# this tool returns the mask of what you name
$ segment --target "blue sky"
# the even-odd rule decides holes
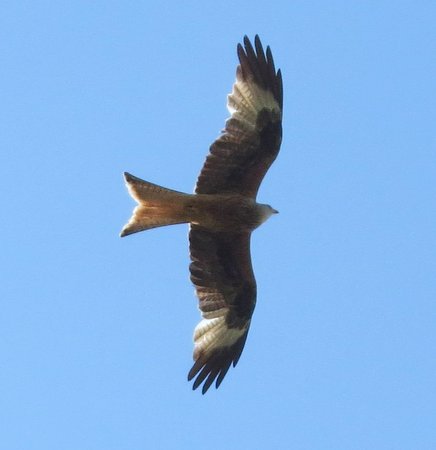
[[[270,4],[255,0],[234,2],[5,1],[0,8],[1,103],[0,107],[1,285],[0,447],[8,450],[61,449],[256,449],[436,449],[436,332],[436,274],[435,3],[430,1],[277,1]],[[251,39],[257,32],[271,48],[284,77],[284,137],[281,153],[265,179],[258,198],[281,211],[253,234],[252,254],[258,285],[258,302],[246,347],[237,368],[230,370],[220,389],[201,395],[185,381],[192,359],[192,331],[200,318],[188,272],[187,226],[162,228],[121,239],[117,236],[134,206],[125,189],[121,173],[125,170],[150,181],[190,193],[207,151],[227,119],[225,100],[235,77],[236,45],[246,33]]]

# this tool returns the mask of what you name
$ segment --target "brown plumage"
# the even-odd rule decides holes
[[[194,364],[188,375],[189,380],[194,379],[194,390],[203,383],[202,392],[206,392],[214,381],[219,386],[231,365],[236,365],[244,347],[256,301],[256,283],[251,265],[250,248],[251,232],[276,211],[268,205],[256,203],[257,191],[265,174],[276,157],[280,147],[282,131],[281,127],[283,98],[281,71],[276,71],[269,46],[264,53],[259,37],[255,37],[254,48],[245,35],[244,46],[238,44],[237,51],[240,63],[238,67],[232,93],[228,97],[228,107],[231,114],[220,137],[213,143],[197,181],[195,194],[187,194],[167,189],[125,173],[125,180],[130,193],[138,203],[130,220],[122,230],[121,236],[161,226],[182,223],[190,223],[190,230],[191,280],[195,286],[203,318],[196,328],[194,334]]]

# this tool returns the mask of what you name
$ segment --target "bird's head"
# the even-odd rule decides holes
[[[269,205],[265,204],[259,204],[258,203],[260,220],[259,225],[266,221],[271,215],[276,214],[279,212],[273,208]]]

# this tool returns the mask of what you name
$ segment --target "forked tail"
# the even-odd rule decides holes
[[[131,196],[138,202],[138,206],[134,209],[133,214],[128,223],[125,225],[120,234],[121,237],[144,230],[162,226],[189,222],[189,218],[186,213],[186,203],[191,196],[186,194],[165,188],[143,180],[125,172],[124,175],[127,188]]]

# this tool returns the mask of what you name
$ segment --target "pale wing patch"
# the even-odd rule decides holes
[[[248,82],[238,79],[233,86],[232,93],[228,95],[228,101],[227,106],[232,118],[237,119],[247,131],[252,131],[256,128],[256,123],[259,112],[265,108],[275,112],[279,115],[281,114],[281,110],[272,93],[259,87],[255,82]]]
[[[203,319],[196,327],[194,333],[194,360],[207,357],[220,348],[229,347],[236,343],[246,332],[249,326],[250,322],[249,320],[243,328],[229,328],[226,323],[225,316],[223,315],[212,319]]]

